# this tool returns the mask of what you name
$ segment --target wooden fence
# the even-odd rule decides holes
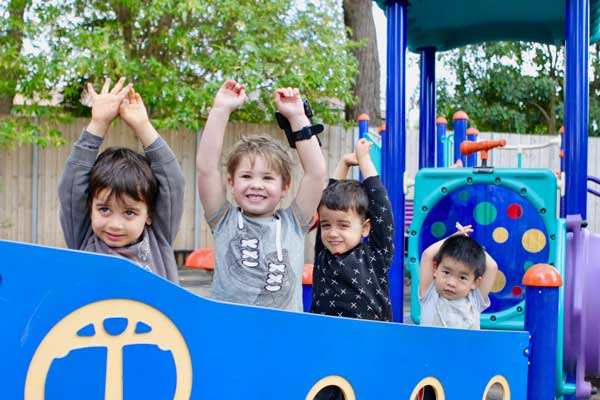
[[[38,195],[37,208],[33,207],[34,146],[30,145],[17,146],[13,148],[0,150],[0,238],[26,242],[34,241],[40,244],[61,247],[65,246],[59,220],[59,208],[57,192],[58,183],[73,142],[77,139],[87,120],[77,120],[72,124],[63,126],[61,130],[68,144],[59,148],[50,147],[38,149],[39,158],[38,169]],[[184,213],[179,233],[174,246],[179,250],[190,250],[196,247],[209,247],[213,246],[210,231],[204,220],[204,213],[197,200],[195,172],[195,160],[197,139],[195,131],[162,131],[161,133],[177,156],[185,175],[186,183]],[[356,129],[330,126],[320,135],[329,173],[333,173],[336,164],[342,154],[352,150]],[[560,167],[559,151],[557,145],[548,148],[536,150],[525,150],[523,154],[523,167],[541,167],[556,170]],[[268,133],[285,142],[284,134],[275,126],[231,123],[227,129],[224,148],[228,149],[244,133]],[[511,145],[539,144],[548,142],[551,138],[547,136],[489,133],[480,133],[480,140],[492,140],[503,138]],[[126,146],[142,151],[130,130],[123,125],[113,126],[104,146]],[[418,130],[410,129],[407,133],[406,169],[409,176],[414,176],[418,166]],[[513,150],[493,150],[491,157],[491,164],[498,167],[517,167],[517,152]],[[589,138],[588,175],[600,176],[600,164],[596,161],[600,152],[600,138]],[[588,217],[590,230],[600,233],[600,199],[588,194]],[[312,235],[307,239],[306,254],[307,261],[311,259],[313,239]],[[34,209],[37,214],[36,236],[32,232]],[[295,165],[293,185],[298,183],[299,166]],[[412,191],[407,197],[412,197]]]
[[[30,242],[59,247],[65,247],[62,231],[59,220],[59,205],[57,191],[59,181],[72,144],[79,136],[88,120],[78,120],[60,128],[68,144],[62,147],[39,148],[38,179],[37,224],[36,235],[33,235],[33,208],[34,145],[16,146],[10,149],[0,149],[0,239]],[[197,141],[196,132],[182,131],[162,131],[161,134],[175,152],[184,173],[186,182],[184,205],[184,212],[179,233],[173,246],[178,250],[190,250],[196,247],[209,247],[213,245],[210,231],[204,219],[204,213],[197,199],[195,164]],[[328,126],[320,136],[329,172],[333,173],[336,164],[343,154],[352,150],[354,139],[354,130],[335,126]],[[277,126],[231,123],[227,128],[224,145],[225,152],[238,140],[242,134],[267,133],[287,143],[282,131]],[[132,132],[122,123],[112,128],[102,148],[109,146],[125,146],[141,151],[142,149]],[[292,185],[294,194],[299,180],[300,166],[294,150],[292,152],[295,162]],[[307,242],[307,259],[310,258],[313,240],[312,235]]]

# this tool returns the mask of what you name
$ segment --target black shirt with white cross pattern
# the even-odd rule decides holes
[[[378,175],[364,179],[363,185],[369,199],[368,216],[371,222],[371,229],[367,240],[346,253],[335,255],[325,248],[321,240],[321,231],[319,225],[315,242],[315,261],[314,266],[311,313],[364,319],[392,321],[388,274],[394,251],[393,241],[394,235],[394,221],[390,202],[385,188],[382,184]],[[329,186],[336,181],[330,178]]]

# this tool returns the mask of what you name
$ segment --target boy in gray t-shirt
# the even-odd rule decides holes
[[[475,240],[467,236],[473,231],[471,225],[463,226],[457,223],[457,232],[447,238],[434,243],[425,250],[421,257],[419,281],[419,298],[421,310],[421,325],[449,327],[467,329],[480,329],[480,313],[490,305],[488,295],[494,283],[498,268],[496,263]]]
[[[227,185],[237,206],[227,200],[221,172],[221,156],[225,131],[230,114],[243,105],[245,98],[245,87],[234,80],[228,80],[219,89],[208,117],[198,149],[197,163],[199,195],[214,237],[215,249],[215,270],[213,280],[213,298],[217,300],[298,311],[302,311],[301,280],[304,262],[304,239],[320,199],[326,178],[325,162],[317,138],[312,136],[310,122],[304,111],[303,103],[298,90],[293,88],[276,89],[275,103],[279,112],[289,121],[292,130],[297,136],[295,144],[304,172],[295,197],[288,209],[277,209],[279,202],[287,195],[290,188],[292,159],[281,143],[266,135],[247,136],[235,145],[227,160]]]
[[[87,88],[92,100],[92,119],[75,144],[68,159],[59,186],[60,218],[67,247],[72,249],[123,256],[141,267],[178,284],[178,272],[173,250],[173,243],[177,234],[183,211],[184,178],[177,159],[167,144],[152,126],[140,95],[134,92],[131,84],[124,86],[124,78],[121,78],[110,91],[110,80],[106,80],[100,93],[96,93],[90,83]],[[111,123],[118,115],[133,131],[144,148],[145,156],[126,148],[113,147],[105,150],[98,156],[99,149]]]

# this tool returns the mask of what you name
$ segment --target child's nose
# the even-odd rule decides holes
[[[116,229],[121,229],[123,226],[121,219],[116,217],[114,217],[109,219],[108,224],[107,224],[109,228]]]

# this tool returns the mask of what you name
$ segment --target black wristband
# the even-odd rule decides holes
[[[295,148],[296,141],[306,140],[310,139],[313,135],[317,135],[323,131],[325,127],[321,124],[314,124],[316,125],[302,127],[302,129],[298,131],[292,132],[286,129],[285,131],[290,147]],[[321,142],[318,136],[316,136],[320,147],[321,146]]]

